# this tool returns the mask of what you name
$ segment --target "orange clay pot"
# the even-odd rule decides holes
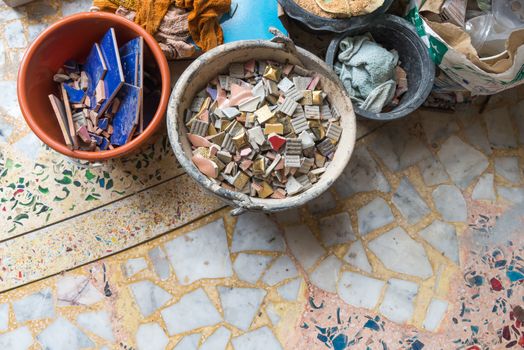
[[[50,26],[33,42],[25,54],[21,63],[18,75],[17,93],[22,113],[29,126],[38,137],[51,148],[66,156],[89,161],[101,161],[123,156],[137,150],[155,133],[163,121],[170,94],[170,73],[167,61],[155,39],[138,25],[124,18],[114,14],[98,12],[89,12],[74,15],[63,19]],[[63,138],[59,125],[48,98],[49,93],[59,96],[58,84],[53,81],[53,76],[69,58],[83,63],[92,47],[112,26],[115,30],[117,41],[119,46],[138,36],[142,36],[144,40],[144,68],[161,80],[161,97],[154,116],[149,124],[142,134],[123,146],[110,150],[98,152],[90,152],[68,149]],[[154,106],[145,109],[155,110]]]

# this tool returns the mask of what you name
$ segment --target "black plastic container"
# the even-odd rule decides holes
[[[340,33],[344,32],[352,28],[360,26],[370,22],[386,13],[386,12],[392,4],[394,0],[384,0],[383,5],[373,12],[369,14],[360,16],[355,16],[347,18],[329,18],[318,16],[306,10],[300,6],[293,0],[278,0],[287,15],[291,18],[302,23],[308,28],[313,31],[318,31]]]
[[[373,113],[354,106],[357,114],[368,119],[381,120],[389,120],[401,118],[411,113],[422,105],[429,95],[433,87],[435,72],[435,66],[430,57],[428,49],[422,41],[411,24],[402,18],[392,15],[385,15],[370,23],[347,31],[331,41],[326,57],[326,63],[333,67],[339,52],[339,43],[348,36],[357,36],[370,32],[374,40],[388,50],[394,49],[398,51],[401,67],[407,72],[408,90],[401,98],[400,104],[391,111],[383,113]]]

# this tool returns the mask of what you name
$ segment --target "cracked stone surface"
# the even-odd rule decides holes
[[[275,224],[267,215],[260,213],[247,213],[239,217],[233,236],[232,247],[232,252],[237,252],[253,250],[278,251],[283,251],[285,248],[285,244],[282,236],[278,228]]]
[[[158,323],[150,323],[146,324],[142,324],[138,329],[136,334],[136,338],[137,346],[138,350],[163,350],[168,345],[169,339],[162,328]]]
[[[391,223],[395,220],[393,215],[391,209],[384,199],[377,197],[369,203],[363,207],[358,210],[358,220],[359,232],[361,235],[365,235],[377,229],[387,225]]]
[[[427,186],[433,186],[441,184],[447,182],[449,178],[442,164],[439,160],[432,156],[431,156],[419,162],[418,166],[424,181]]]
[[[435,189],[432,195],[435,206],[442,216],[445,221],[456,222],[466,222],[467,218],[467,206],[463,195],[457,187],[449,185],[442,185]]]
[[[524,203],[524,187],[522,188],[513,188],[502,186],[498,186],[497,189],[498,194],[503,198],[508,201],[515,204]]]
[[[342,263],[336,256],[330,255],[320,263],[318,267],[311,273],[310,277],[313,284],[322,289],[328,292],[335,293],[336,291],[336,285],[338,278],[339,273]]]
[[[393,203],[406,219],[408,223],[412,225],[417,223],[430,213],[430,210],[422,198],[407,178],[403,178],[400,183],[400,184],[392,198]]]
[[[486,200],[495,201],[496,197],[494,186],[494,174],[483,174],[479,179],[478,183],[474,188],[472,194],[472,199],[477,200]]]
[[[280,296],[284,299],[289,301],[293,301],[297,300],[299,293],[302,281],[302,279],[300,278],[296,278],[287,283],[286,283],[281,286],[277,288],[277,290]]]
[[[424,239],[445,256],[457,264],[459,264],[459,249],[457,236],[455,227],[453,225],[437,220],[421,231],[419,233]]]
[[[491,145],[487,137],[486,131],[483,128],[479,120],[468,127],[466,127],[464,132],[466,136],[468,142],[482,152],[487,155],[491,155],[493,151],[492,150]]]
[[[354,267],[358,268],[363,271],[370,273],[372,272],[372,267],[370,264],[362,242],[359,240],[351,245],[344,257],[344,260]]]
[[[320,219],[319,225],[320,231],[321,239],[325,246],[329,247],[334,245],[341,244],[356,240],[356,237],[353,231],[350,215],[346,212],[341,213],[330,216]]]
[[[488,132],[488,138],[492,146],[497,149],[512,148],[516,148],[517,144],[512,125],[507,108],[505,107],[484,114],[484,119],[486,123]]]
[[[337,192],[341,197],[346,198],[356,193],[376,190],[382,192],[390,192],[390,187],[389,183],[375,161],[365,147],[357,147],[353,153],[351,161],[334,185]]]
[[[284,280],[290,278],[296,277],[299,274],[294,264],[288,256],[281,256],[275,260],[269,269],[265,273],[262,279],[263,282],[272,286],[279,283]]]
[[[335,199],[333,195],[328,191],[327,191],[309,203],[307,204],[309,211],[313,214],[321,214],[329,211],[335,208],[337,204]]]
[[[427,310],[426,315],[423,326],[426,330],[432,331],[436,331],[444,318],[446,312],[448,307],[448,303],[449,302],[437,299],[432,299],[432,300]]]
[[[374,308],[378,302],[385,282],[380,280],[352,272],[343,272],[338,284],[338,294],[345,302],[352,306],[370,309]]]
[[[16,320],[20,323],[31,320],[36,320],[53,317],[54,315],[54,302],[51,288],[47,288],[25,297],[17,301],[13,302],[13,309]]]
[[[371,144],[370,149],[377,154],[387,167],[393,172],[402,171],[424,159],[432,155],[420,139],[414,136],[409,134],[405,126],[396,126],[382,129],[378,131],[375,141]]]
[[[161,314],[167,328],[169,335],[172,335],[216,324],[222,321],[222,317],[202,288],[184,295],[178,302],[162,310]]]
[[[188,285],[200,279],[227,277],[233,274],[225,230],[222,220],[218,220],[183,236],[166,243],[165,248],[170,261],[179,280],[183,284]]]
[[[305,269],[308,269],[313,266],[318,259],[323,256],[325,252],[324,250],[309,228],[305,225],[300,225],[298,226],[294,226],[286,227],[285,232],[286,240],[292,253]]]
[[[0,287],[0,349],[17,350],[133,349],[142,350],[334,349],[356,347],[434,349],[479,346],[488,349],[518,347],[518,339],[509,314],[520,301],[519,284],[522,250],[518,243],[523,214],[524,192],[522,174],[524,127],[524,86],[493,97],[483,106],[484,96],[450,114],[422,109],[401,120],[384,123],[359,119],[357,147],[341,178],[324,195],[300,208],[269,215],[250,213],[235,218],[224,205],[183,174],[163,131],[140,152],[92,167],[71,162],[47,147],[30,131],[22,117],[17,98],[16,73],[27,46],[40,33],[63,16],[90,9],[91,0],[37,0],[14,9],[0,2],[0,185]],[[466,202],[465,221],[448,221],[438,210],[432,193],[443,185],[457,187],[461,197],[442,199],[440,207],[454,212]],[[380,196],[385,214],[370,218],[365,208]],[[186,62],[171,62],[174,83]],[[392,228],[402,227],[402,233],[391,239]],[[502,298],[506,307],[492,311]],[[50,291],[45,298],[38,298],[43,291]],[[430,278],[412,275],[413,270]]]
[[[158,286],[150,281],[145,280],[131,284],[130,287],[132,293],[140,311],[143,316],[148,317],[165,304],[171,299],[172,295],[162,288]]]
[[[422,123],[428,143],[431,145],[440,143],[459,130],[458,124],[454,121],[455,117],[453,116],[431,115],[433,114],[429,113],[422,119]]]
[[[487,157],[479,151],[464,142],[456,136],[451,136],[442,146],[438,154],[441,161],[446,169],[452,180],[459,188],[464,189],[468,187],[474,180],[486,170],[489,164]]]
[[[368,245],[369,249],[373,252],[386,268],[397,272],[422,278],[424,279],[433,276],[432,268],[425,251],[422,245],[413,239],[401,228],[397,227],[373,240]]]
[[[248,288],[239,288],[219,287],[218,290],[224,314],[225,321],[242,330],[247,331],[249,328],[266,294],[266,291],[262,289]]]
[[[253,284],[257,282],[260,278],[266,269],[269,265],[273,258],[269,256],[250,254],[240,253],[237,257],[233,265],[233,267],[238,277],[242,280]]]
[[[418,285],[412,282],[396,279],[390,279],[387,283],[387,287],[383,302],[380,307],[381,313],[395,323],[404,323],[408,321],[412,318],[414,310],[414,300],[418,292]]]
[[[495,159],[495,170],[496,174],[502,177],[506,180],[512,183],[517,184],[521,182],[521,178],[522,170],[519,166],[519,159],[516,157],[499,157]]]

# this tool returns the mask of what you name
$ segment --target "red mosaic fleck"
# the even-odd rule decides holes
[[[493,290],[498,292],[499,291],[503,290],[503,288],[502,284],[498,279],[494,278],[493,277],[490,281],[491,287]]]

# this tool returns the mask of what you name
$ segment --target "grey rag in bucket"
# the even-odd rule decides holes
[[[335,64],[335,71],[340,78],[349,94],[357,103],[361,108],[371,112],[380,113],[385,106],[390,103],[394,96],[396,90],[395,71],[399,60],[398,53],[389,51],[373,41],[370,35],[347,37],[340,42],[338,60]]]

